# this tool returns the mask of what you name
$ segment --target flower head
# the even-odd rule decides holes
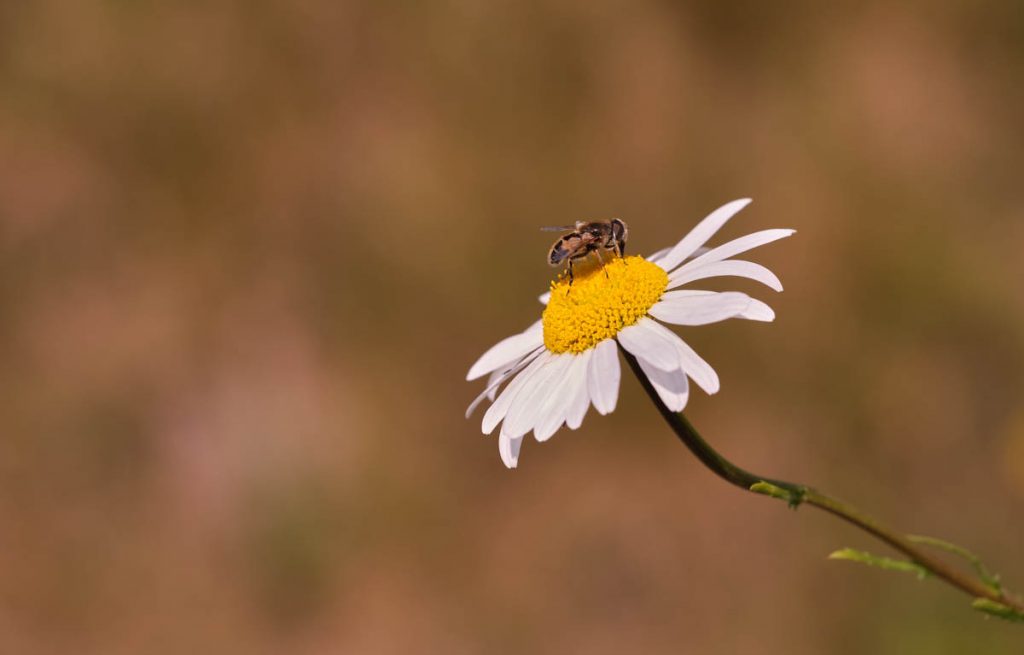
[[[640,257],[633,256],[626,259],[615,258],[601,270],[594,269],[578,277],[570,287],[564,276],[552,283],[547,306],[542,315],[544,346],[552,353],[581,353],[594,347],[603,340],[615,337],[622,328],[632,325],[647,314],[651,307],[657,303],[668,285],[668,276],[664,269]]]
[[[499,451],[506,466],[515,468],[523,438],[532,430],[537,441],[547,441],[563,424],[572,429],[579,427],[591,403],[601,415],[612,412],[616,406],[620,376],[617,346],[632,354],[666,406],[679,412],[687,405],[690,379],[710,395],[719,391],[719,379],[713,368],[663,323],[693,327],[734,318],[773,321],[774,313],[767,305],[742,293],[676,289],[693,281],[731,275],[756,280],[779,292],[783,289],[777,277],[764,266],[731,257],[794,233],[787,229],[766,230],[748,235],[709,250],[703,246],[749,199],[727,203],[710,214],[673,247],[658,252],[646,259],[636,256],[617,258],[576,275],[572,282],[563,275],[552,282],[550,291],[539,298],[546,304],[541,319],[521,333],[508,337],[491,348],[470,368],[467,381],[490,374],[487,386],[466,411],[467,418],[485,398],[492,401],[482,420],[483,433],[489,434],[500,424]]]

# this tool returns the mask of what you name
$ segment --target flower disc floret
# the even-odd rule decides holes
[[[614,336],[623,328],[635,324],[661,297],[669,283],[668,274],[660,267],[639,256],[631,256],[624,259],[616,258],[605,265],[576,276],[570,288],[568,276],[564,275],[551,283],[551,298],[542,316],[544,343],[547,350],[553,353],[581,353]]]

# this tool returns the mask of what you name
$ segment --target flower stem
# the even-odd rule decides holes
[[[808,486],[770,478],[749,472],[729,461],[708,444],[684,416],[669,409],[664,403],[632,355],[620,348],[623,355],[643,387],[663,417],[686,447],[711,471],[728,482],[745,490],[772,496],[787,500],[792,507],[807,504],[823,510],[867,532],[905,555],[936,577],[977,599],[988,599],[1019,614],[1024,614],[1024,603],[1003,589],[990,586],[941,560],[920,548],[928,542],[915,541],[880,524],[855,508]]]

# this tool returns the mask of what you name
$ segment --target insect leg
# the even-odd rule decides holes
[[[568,269],[570,282],[569,285],[569,290],[570,292],[574,280],[573,267],[573,263],[578,260],[586,259],[589,254],[589,251],[582,254],[578,254],[568,257]]]
[[[609,276],[605,267],[605,263],[599,249],[594,250],[598,258],[604,272],[606,278],[610,277]]]

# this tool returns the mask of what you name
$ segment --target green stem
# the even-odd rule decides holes
[[[786,499],[792,507],[804,503],[823,510],[869,533],[902,553],[940,579],[974,597],[991,600],[1024,615],[1024,603],[1003,590],[997,590],[966,574],[918,547],[914,542],[903,535],[883,526],[873,519],[849,505],[807,486],[754,474],[730,462],[707,443],[684,416],[669,409],[663,402],[634,357],[620,347],[623,355],[643,387],[669,425],[687,448],[711,471],[728,482],[743,489]]]

